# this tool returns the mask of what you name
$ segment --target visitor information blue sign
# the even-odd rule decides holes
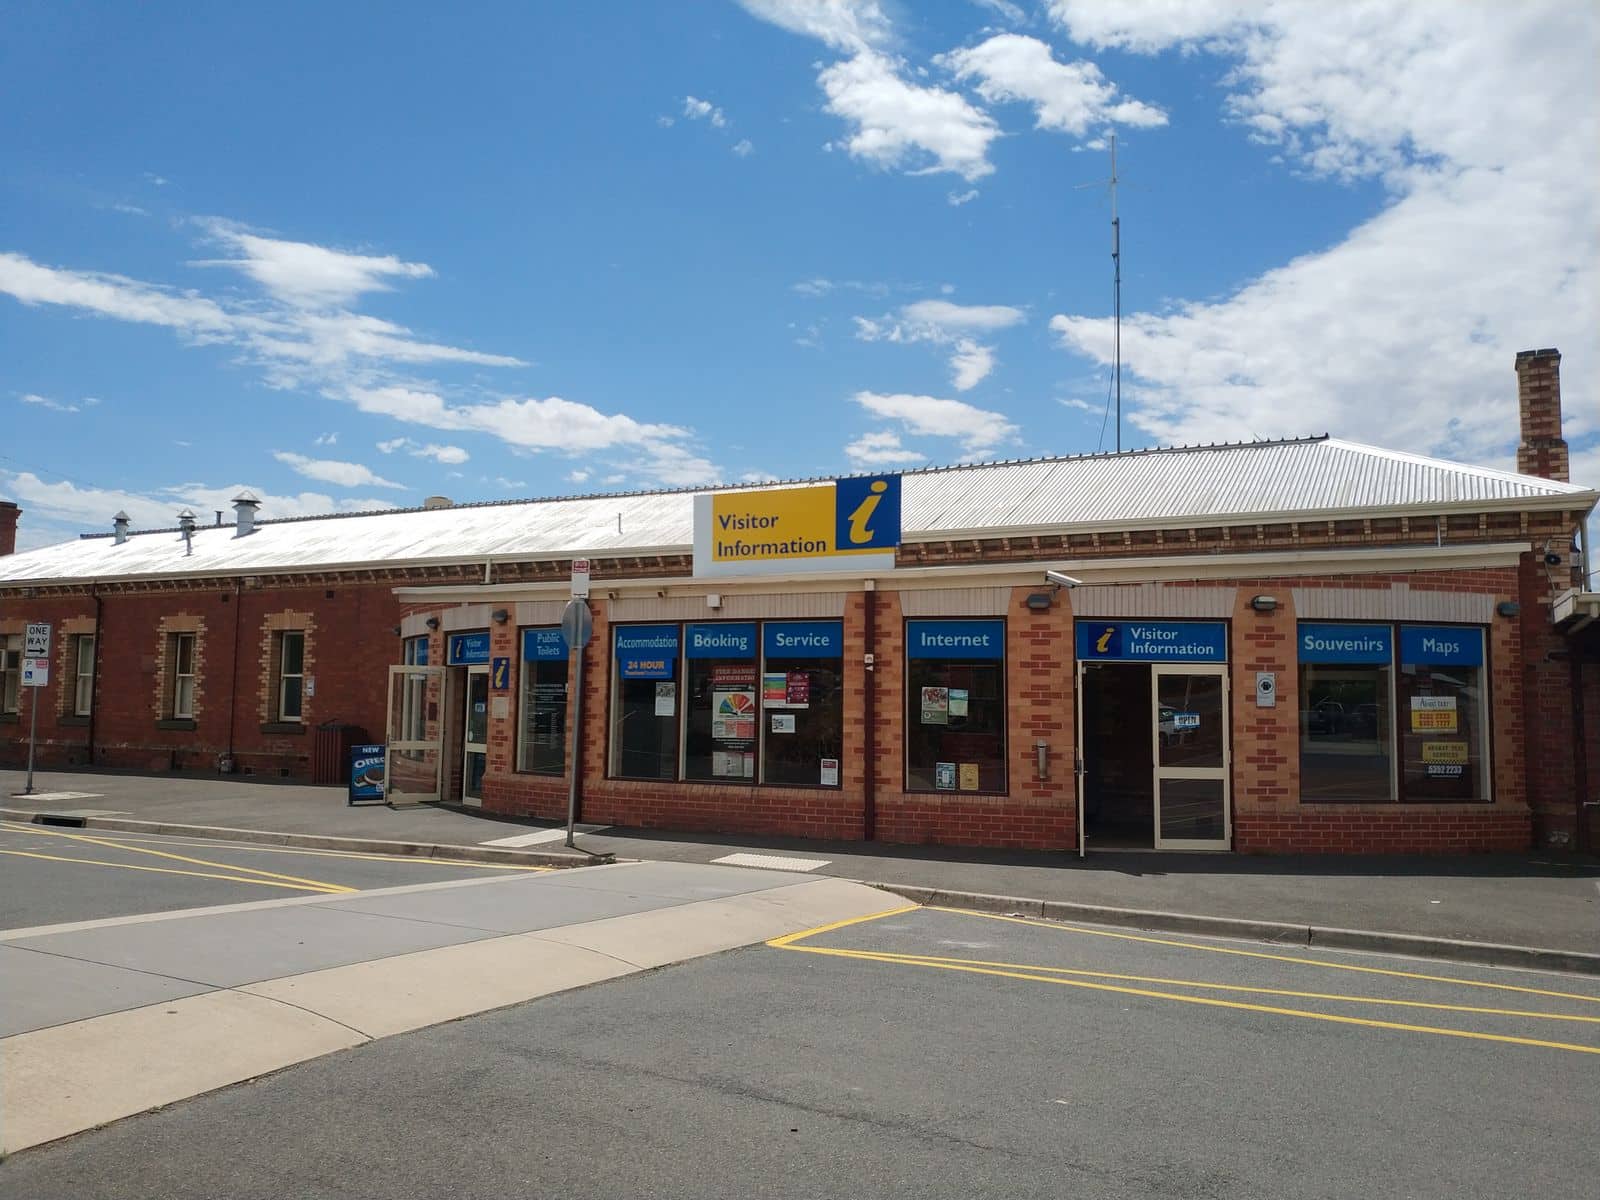
[[[1391,627],[1383,624],[1353,624],[1301,623],[1297,631],[1298,662],[1314,664],[1349,664],[1388,665],[1392,660],[1393,641]]]
[[[907,657],[919,659],[968,659],[999,660],[1004,657],[1005,633],[1004,622],[999,620],[918,620],[907,623]]]
[[[1227,631],[1225,622],[1187,621],[1099,621],[1081,620],[1076,623],[1076,650],[1079,661],[1221,663],[1227,660]]]
[[[767,622],[763,628],[764,655],[768,659],[825,658],[840,658],[843,652],[842,621],[796,622]]]
[[[1481,628],[1446,626],[1402,626],[1400,632],[1401,662],[1408,664],[1479,666],[1483,661],[1483,636]]]
[[[615,654],[620,677],[624,679],[642,679],[669,680],[673,678],[679,645],[679,630],[677,625],[642,625],[618,627],[615,633]]]
[[[523,630],[523,649],[522,656],[524,661],[566,660],[569,656],[567,645],[559,627],[531,628]]]
[[[687,626],[687,658],[707,658],[752,659],[756,657],[756,627],[754,623],[723,622],[707,624],[692,624]]]
[[[487,665],[490,659],[490,636],[488,632],[454,634],[449,638],[447,662],[450,666]]]

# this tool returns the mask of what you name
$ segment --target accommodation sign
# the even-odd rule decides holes
[[[697,577],[843,570],[880,572],[892,569],[901,534],[901,481],[897,475],[846,478],[815,486],[747,490],[697,495],[694,506],[694,573]]]
[[[1224,621],[1101,621],[1081,620],[1076,623],[1076,652],[1081,662],[1220,663],[1227,660],[1227,630]]]

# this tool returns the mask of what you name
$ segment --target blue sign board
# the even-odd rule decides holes
[[[841,478],[835,482],[835,548],[839,551],[895,548],[901,543],[901,481],[898,475],[873,477]]]
[[[568,647],[559,627],[524,629],[522,637],[522,657],[524,661],[564,660],[569,657]]]
[[[763,648],[766,659],[825,658],[841,658],[843,653],[842,621],[797,622],[767,622],[763,628]]]
[[[492,690],[501,691],[509,689],[510,685],[510,656],[498,656],[491,659],[490,684]]]
[[[1393,641],[1391,626],[1384,624],[1350,624],[1300,623],[1297,632],[1298,662],[1315,664],[1369,664],[1386,665],[1392,662]]]
[[[1099,621],[1081,620],[1076,623],[1076,650],[1079,661],[1170,663],[1220,663],[1227,661],[1227,632],[1225,623],[1218,621]]]
[[[691,624],[686,627],[686,656],[690,658],[715,658],[752,659],[756,657],[756,627],[754,623],[724,623]]]
[[[1466,666],[1481,666],[1483,661],[1483,635],[1481,629],[1455,626],[1402,626],[1400,632],[1401,662],[1407,664]]]
[[[488,663],[490,658],[490,636],[488,632],[454,634],[449,638],[447,660],[449,665],[454,666],[479,665]]]
[[[382,802],[386,800],[385,777],[385,746],[381,744],[363,744],[351,746],[347,806],[361,801],[373,801]]]
[[[999,660],[1004,658],[1005,626],[1002,620],[915,620],[907,623],[907,657],[917,659],[970,659]]]
[[[677,625],[642,625],[618,627],[615,632],[615,656],[621,678],[666,680],[673,679],[679,646],[679,630]]]

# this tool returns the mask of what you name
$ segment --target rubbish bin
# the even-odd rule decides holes
[[[312,783],[319,785],[341,785],[346,783],[350,747],[366,740],[366,732],[362,727],[337,721],[328,721],[315,726],[311,760]]]

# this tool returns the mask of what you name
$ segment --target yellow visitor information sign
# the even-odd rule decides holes
[[[694,572],[697,577],[707,576],[831,570],[885,571],[893,568],[895,548],[900,542],[900,478],[889,476],[843,478],[829,483],[799,487],[755,489],[704,494],[695,497]]]

